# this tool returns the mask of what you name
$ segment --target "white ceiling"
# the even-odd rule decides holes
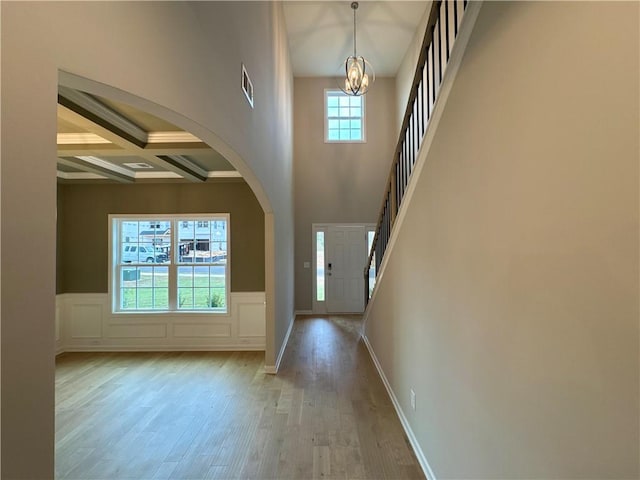
[[[353,51],[353,12],[350,6],[352,1],[284,1],[284,9],[294,76],[333,76],[338,74],[345,60]],[[357,54],[365,57],[373,66],[377,76],[395,76],[406,51],[415,33],[417,27],[430,1],[426,0],[406,1],[374,1],[365,0],[359,2],[357,13]]]

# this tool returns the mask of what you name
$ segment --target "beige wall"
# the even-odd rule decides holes
[[[135,97],[133,105],[163,118],[197,135],[227,157],[242,173],[265,211],[265,230],[274,236],[266,239],[267,365],[273,365],[291,320],[293,309],[292,100],[293,85],[281,4],[269,2],[2,2],[1,51],[2,117],[1,239],[2,393],[2,478],[53,478],[54,448],[54,319],[56,243],[56,94],[60,70],[96,81],[88,91],[126,102]],[[241,63],[245,64],[254,84],[255,109],[249,107],[240,88]],[[15,255],[26,251],[39,253],[35,255]]]
[[[426,163],[368,315],[366,333],[436,478],[639,479],[639,254],[638,167],[639,155],[639,5],[635,3],[488,2],[483,6]],[[416,411],[410,409],[409,388],[416,392]]]
[[[294,140],[295,202],[295,305],[297,310],[310,310],[312,303],[312,269],[303,269],[303,263],[312,261],[312,223],[376,223],[397,137],[393,130],[395,119],[395,80],[388,78],[378,78],[365,98],[366,132],[366,143],[324,143],[324,88],[336,88],[334,78],[294,78],[294,117],[295,129]]]
[[[107,293],[108,287],[108,214],[121,214],[230,213],[231,292],[255,292],[264,291],[264,213],[246,182],[238,181],[200,184],[92,185],[59,185],[58,192],[62,199],[62,219],[58,259],[62,259],[62,286],[58,293]]]

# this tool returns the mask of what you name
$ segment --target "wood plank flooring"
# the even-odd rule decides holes
[[[264,352],[100,353],[69,353],[58,356],[56,372],[56,479],[123,479],[420,479],[424,478],[381,381],[359,335],[361,320],[355,316],[309,317],[297,318],[278,376],[263,374]]]

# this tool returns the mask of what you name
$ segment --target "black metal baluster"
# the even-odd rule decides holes
[[[399,153],[397,158],[396,165],[396,179],[395,177],[396,185],[396,209],[399,209],[401,202],[401,196],[400,191],[401,189],[400,184],[401,180],[400,163],[400,155]]]
[[[449,1],[445,1],[444,3],[445,7],[445,19],[446,53],[446,61],[448,62],[450,55],[449,29]]]
[[[421,130],[420,129],[421,135],[421,142],[424,138],[425,126],[424,103],[424,90],[425,86],[424,77],[424,68],[423,66],[423,71],[420,92],[420,101],[419,99],[420,104]]]
[[[454,16],[455,21],[454,22],[454,38],[457,38],[458,30],[458,19],[457,6],[458,0],[454,0],[453,4]]]
[[[438,43],[439,65],[439,81],[438,85],[441,86],[440,85],[442,81],[442,48],[442,19],[439,19],[438,24]]]
[[[436,92],[435,61],[435,24],[432,30],[431,41],[432,64],[432,104],[435,105]]]

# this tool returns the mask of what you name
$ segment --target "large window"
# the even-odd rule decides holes
[[[365,142],[364,107],[364,96],[350,96],[345,94],[339,90],[325,90],[325,141],[330,142]]]
[[[228,231],[229,215],[142,216],[110,216],[111,228],[112,297],[114,312],[201,311],[226,313],[228,304],[229,268]]]

